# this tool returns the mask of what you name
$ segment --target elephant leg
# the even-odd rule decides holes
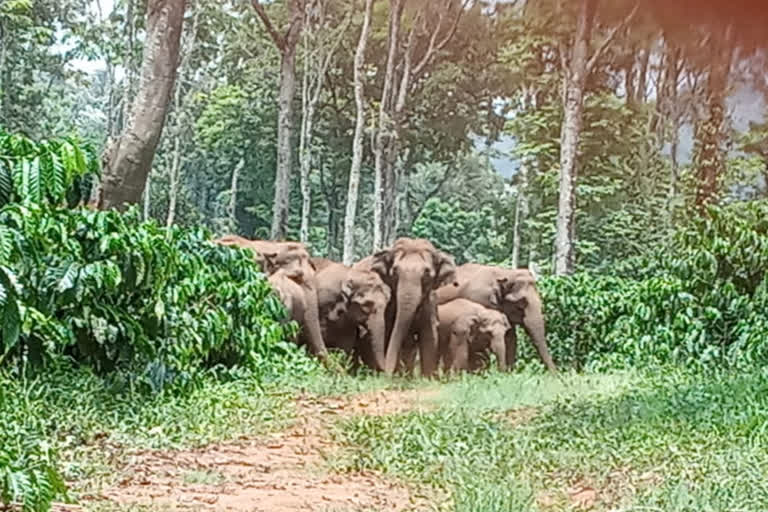
[[[508,341],[504,338],[496,338],[492,339],[491,343],[490,348],[496,357],[499,371],[506,371],[507,367],[506,341]]]
[[[373,333],[359,326],[356,328],[357,334],[357,342],[355,346],[355,360],[358,364],[360,361],[367,366],[375,371],[379,369],[377,363],[378,360],[373,347],[372,339],[371,338]]]
[[[508,371],[514,370],[516,364],[517,348],[517,341],[516,326],[513,324],[507,332],[505,337],[506,367]]]
[[[468,370],[470,361],[468,331],[460,328],[451,331],[448,351],[445,363],[446,370],[450,372],[455,372],[461,370]]]

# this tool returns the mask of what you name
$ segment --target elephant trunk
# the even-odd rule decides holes
[[[306,330],[306,335],[311,351],[322,360],[325,360],[327,356],[327,350],[322,335],[322,331],[319,319],[319,308],[316,287],[311,284],[305,283],[302,287],[305,293],[304,329]]]
[[[523,321],[523,325],[535,348],[541,360],[550,372],[558,372],[550,354],[546,340],[545,325],[541,302],[539,297],[535,295],[529,302],[525,310]]]
[[[370,315],[367,320],[367,326],[369,333],[372,353],[376,372],[385,370],[386,343],[386,318],[385,309],[383,307]]]
[[[414,317],[422,298],[422,293],[420,285],[420,279],[410,280],[412,279],[403,278],[398,281],[396,296],[396,314],[394,326],[389,341],[386,352],[385,373],[389,375],[393,374],[397,366],[400,356],[401,347],[405,338],[409,335]]]

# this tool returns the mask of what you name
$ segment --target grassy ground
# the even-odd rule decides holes
[[[381,419],[359,418],[344,422],[340,436],[352,447],[348,465],[354,469],[372,468],[446,488],[453,495],[453,509],[460,512],[592,509],[599,510],[687,511],[766,510],[768,503],[768,375],[762,372],[748,375],[689,375],[673,371],[647,374],[567,375],[562,379],[522,374],[464,378],[443,386],[434,412],[408,414]]]
[[[299,394],[340,395],[382,388],[431,388],[435,409],[381,417],[359,416],[340,420],[335,437],[345,445],[343,460],[333,461],[333,467],[379,470],[400,478],[444,489],[453,498],[446,509],[460,512],[594,509],[608,511],[686,511],[766,510],[768,504],[768,373],[692,375],[678,370],[592,375],[566,374],[560,378],[527,372],[463,377],[438,383],[318,374],[262,386],[249,378],[225,382],[209,380],[185,391],[150,396],[124,389],[116,393],[104,381],[85,372],[50,373],[38,380],[1,379],[4,419],[43,436],[58,449],[63,476],[74,484],[72,498],[82,497],[110,480],[112,465],[130,449],[160,449],[196,446],[243,436],[255,436],[287,427],[291,420],[291,399]]]

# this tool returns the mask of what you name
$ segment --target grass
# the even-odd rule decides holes
[[[341,437],[351,447],[348,468],[374,469],[448,489],[453,498],[453,511],[534,510],[565,510],[580,506],[597,510],[692,511],[764,510],[768,504],[768,453],[764,448],[768,439],[768,374],[759,372],[745,375],[720,374],[692,375],[679,371],[595,375],[565,375],[561,380],[550,376],[523,374],[464,377],[445,385],[436,411],[378,418],[354,418],[341,424]]]
[[[589,375],[566,373],[558,377],[527,371],[511,374],[490,373],[429,382],[419,380],[318,373],[266,383],[244,376],[235,380],[204,379],[187,388],[148,394],[102,379],[85,370],[52,370],[35,379],[20,379],[0,374],[0,414],[11,429],[28,432],[29,442],[37,445],[36,460],[55,459],[65,479],[73,483],[71,498],[94,492],[114,478],[113,464],[131,450],[187,448],[244,436],[252,436],[285,428],[292,419],[292,398],[303,393],[338,395],[382,389],[436,388],[433,410],[380,417],[355,417],[342,420],[335,435],[348,446],[345,457],[330,464],[353,470],[372,469],[446,490],[452,499],[444,509],[457,512],[594,510],[601,511],[717,512],[768,509],[768,372],[695,374],[680,370],[640,371]],[[218,483],[222,476],[214,472],[191,472],[183,477],[186,483]]]
[[[0,413],[11,438],[37,440],[49,447],[52,454],[47,460],[58,459],[55,464],[64,479],[74,483],[71,497],[76,499],[83,494],[94,492],[114,478],[113,462],[131,450],[187,448],[206,444],[211,442],[261,434],[285,427],[292,419],[291,392],[278,390],[276,386],[264,386],[256,379],[246,377],[228,381],[212,378],[202,379],[186,389],[169,389],[157,394],[140,392],[103,379],[86,370],[51,370],[35,378],[19,379],[0,374]]]

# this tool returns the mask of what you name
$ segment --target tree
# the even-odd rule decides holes
[[[263,5],[257,0],[252,0],[252,4],[280,55],[279,112],[278,123],[277,164],[271,233],[271,239],[278,240],[285,238],[290,204],[290,194],[293,157],[292,144],[294,116],[293,102],[296,90],[296,59],[297,47],[305,20],[306,0],[288,0],[290,19],[286,30],[281,35],[273,24]]]
[[[363,84],[364,77],[365,53],[370,30],[372,12],[374,0],[365,0],[365,9],[364,18],[354,60],[354,82],[356,113],[355,130],[353,138],[353,153],[349,176],[346,210],[344,222],[343,261],[344,265],[351,265],[354,258],[354,235],[360,175],[363,157],[363,142],[365,118],[365,98]]]
[[[178,70],[178,79],[175,85],[173,104],[173,119],[171,133],[173,140],[173,146],[169,168],[169,202],[165,225],[170,226],[174,224],[179,193],[182,167],[184,158],[181,153],[182,139],[191,126],[182,108],[182,102],[185,84],[197,42],[197,33],[200,14],[202,9],[192,0],[194,13],[191,27],[184,39],[181,59]]]
[[[726,133],[726,98],[730,73],[734,52],[734,48],[731,23],[724,26],[715,28],[711,33],[712,44],[715,49],[711,58],[706,84],[706,96],[705,100],[706,118],[697,124],[696,135],[695,162],[697,169],[697,186],[695,203],[703,212],[706,206],[716,200],[718,192],[718,182],[725,170],[725,158],[724,141]]]
[[[405,166],[402,162],[398,162],[406,106],[408,97],[415,89],[418,81],[433,63],[436,53],[442,50],[452,39],[469,1],[445,0],[439,3],[422,2],[412,21],[402,51],[397,50],[401,44],[400,36],[405,0],[391,0],[389,10],[389,23],[387,61],[382,89],[374,147],[375,186],[374,191],[374,250],[392,243],[395,235],[394,223],[397,208],[395,196],[398,186],[396,165]],[[427,36],[420,41],[419,35]],[[421,50],[420,56],[416,50]]]
[[[581,133],[584,98],[588,76],[595,67],[597,61],[623,25],[629,22],[637,10],[637,4],[622,23],[613,27],[602,43],[590,57],[589,51],[598,0],[584,0],[579,6],[576,18],[576,29],[568,52],[561,45],[560,54],[562,60],[564,117],[561,127],[561,137],[558,216],[555,246],[555,275],[562,275],[572,273],[574,258],[574,213],[578,147]]]
[[[104,175],[97,199],[97,206],[103,209],[116,208],[121,209],[128,205],[140,201],[163,129],[175,81],[186,0],[150,0],[147,9],[147,25],[140,84],[127,125],[117,140],[104,153]]]
[[[303,41],[305,50],[302,83],[302,119],[299,148],[301,193],[302,199],[300,241],[307,242],[309,238],[309,230],[311,207],[311,194],[310,173],[312,165],[314,125],[315,115],[330,64],[351,20],[351,10],[337,29],[331,30],[331,22],[327,18],[327,0],[318,0],[307,4],[305,13],[306,19]]]

